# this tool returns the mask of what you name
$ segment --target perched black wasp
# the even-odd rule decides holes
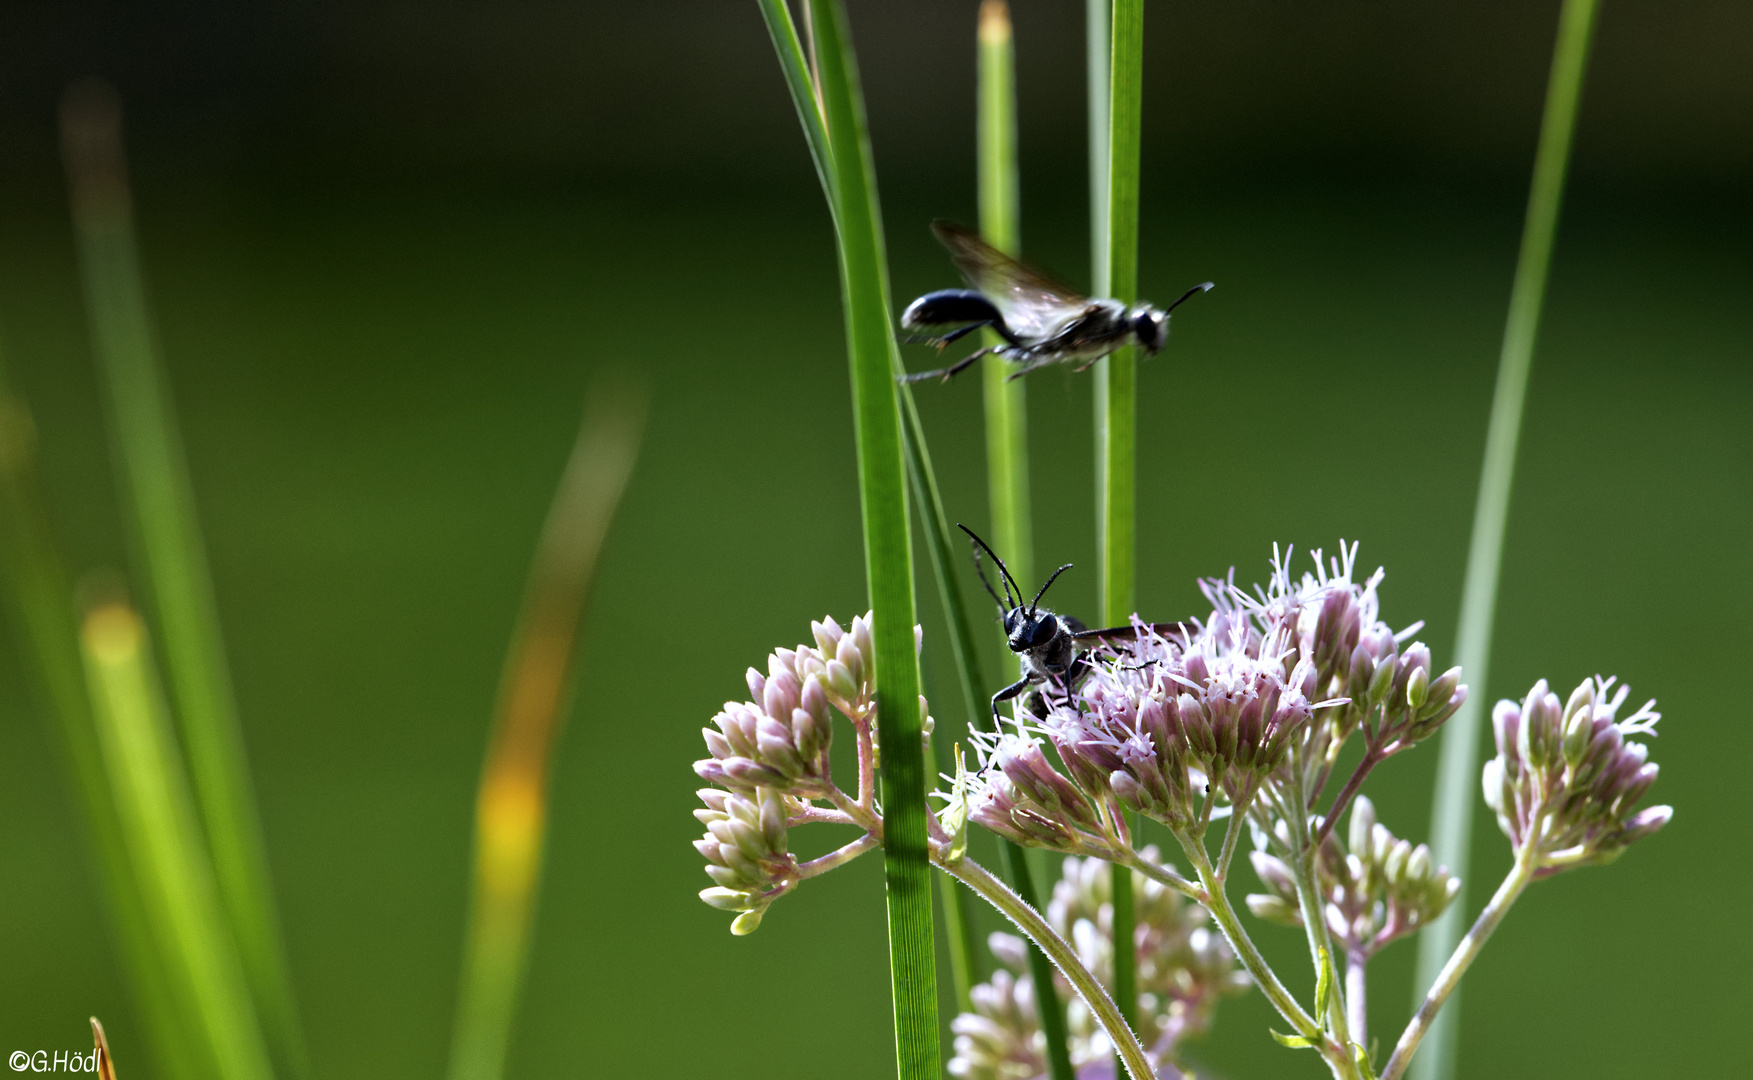
[[[909,305],[900,319],[903,330],[918,331],[955,325],[948,333],[921,335],[908,340],[943,348],[971,332],[989,326],[1004,339],[1004,344],[983,348],[945,368],[901,376],[903,381],[912,382],[938,377],[947,380],[990,352],[1017,363],[1012,380],[1051,363],[1072,363],[1079,371],[1119,349],[1135,343],[1149,355],[1158,352],[1166,343],[1170,312],[1191,296],[1214,288],[1211,281],[1195,286],[1165,309],[1141,302],[1130,307],[1115,299],[1088,299],[987,244],[974,231],[940,219],[931,225],[934,235],[950,251],[952,260],[972,289],[939,290],[920,297]]]
[[[1082,654],[1089,645],[1099,641],[1130,640],[1137,632],[1132,626],[1092,630],[1076,618],[1040,608],[1041,598],[1061,573],[1073,567],[1070,563],[1058,567],[1030,602],[1023,604],[1023,592],[1002,560],[973,530],[957,523],[975,544],[974,561],[981,582],[999,606],[1009,649],[1018,655],[1021,665],[1021,679],[992,695],[991,706],[995,720],[1001,720],[998,704],[1053,682],[1069,696],[1089,668]],[[981,565],[980,552],[984,552],[998,567],[1004,591],[1002,597],[992,586]],[[1037,690],[1027,705],[1036,716],[1045,716],[1046,707]],[[1179,629],[1172,624],[1153,624],[1152,628],[1164,634]]]

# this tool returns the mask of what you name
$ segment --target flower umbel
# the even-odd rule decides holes
[[[1397,938],[1411,934],[1441,915],[1459,892],[1460,882],[1444,867],[1433,865],[1428,846],[1396,838],[1377,819],[1370,799],[1358,795],[1351,809],[1348,843],[1342,844],[1336,831],[1329,833],[1315,860],[1316,880],[1329,929],[1347,953],[1366,959]],[[1246,896],[1248,908],[1259,918],[1297,927],[1302,923],[1293,868],[1267,850],[1266,837],[1262,834],[1251,857],[1256,872],[1270,892]],[[1288,829],[1278,820],[1276,832]]]
[[[769,903],[798,884],[798,862],[787,850],[786,809],[782,797],[770,789],[756,789],[749,795],[708,788],[697,792],[706,806],[693,813],[707,827],[707,833],[694,846],[707,861],[706,871],[717,884],[700,892],[701,899],[713,907],[740,913],[732,923],[732,932],[743,936],[756,930]]]
[[[1547,876],[1575,866],[1611,862],[1630,844],[1661,829],[1673,817],[1671,806],[1655,806],[1637,812],[1634,807],[1658,777],[1658,766],[1648,761],[1647,745],[1625,741],[1631,735],[1653,736],[1659,716],[1651,699],[1624,720],[1616,719],[1629,688],[1598,676],[1580,684],[1563,704],[1541,679],[1522,702],[1500,701],[1492,714],[1498,754],[1485,764],[1482,779],[1486,801],[1519,854],[1526,850],[1537,862],[1536,876]]]

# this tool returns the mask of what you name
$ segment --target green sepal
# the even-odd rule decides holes
[[[1353,1051],[1355,1064],[1362,1080],[1377,1080],[1377,1075],[1373,1069],[1371,1061],[1372,1055],[1360,1044],[1355,1042],[1351,1043]]]

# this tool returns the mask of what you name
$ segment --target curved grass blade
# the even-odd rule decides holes
[[[550,761],[570,701],[578,635],[598,555],[638,454],[647,406],[645,389],[622,381],[599,380],[589,395],[585,415],[544,525],[500,686],[477,803],[472,899],[449,1069],[449,1080],[498,1080],[504,1073],[509,1038],[527,962],[544,849]]]
[[[1580,95],[1598,0],[1565,0],[1562,8],[1521,245],[1516,268],[1488,431],[1459,620],[1457,658],[1475,692],[1443,729],[1433,810],[1431,841],[1432,856],[1466,880],[1478,780],[1480,728],[1487,700],[1490,652],[1499,574],[1517,450],[1532,357],[1562,198]],[[1413,1080],[1450,1080],[1456,1073],[1459,992],[1454,992],[1437,1018],[1412,1066]],[[1465,904],[1456,904],[1421,934],[1416,987],[1431,986],[1462,934]]]
[[[168,390],[161,374],[135,242],[120,130],[120,108],[113,92],[99,83],[74,86],[63,105],[62,131],[88,316],[126,508],[125,515],[133,550],[148,589],[196,799],[218,883],[223,913],[238,947],[249,988],[280,1069],[293,1078],[308,1073],[301,1030],[283,948],[272,885],[189,476]]]

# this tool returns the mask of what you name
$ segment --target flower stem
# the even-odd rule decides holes
[[[807,879],[825,873],[849,862],[881,844],[881,838],[878,834],[869,833],[825,855],[798,865],[798,879]]]
[[[1472,962],[1511,906],[1533,878],[1537,866],[1533,843],[1529,843],[1518,856],[1511,871],[1443,967],[1398,1042],[1392,1056],[1381,1074],[1381,1080],[1399,1080],[1441,1010]]]
[[[1565,0],[1561,13],[1521,247],[1513,285],[1476,506],[1458,630],[1457,657],[1475,691],[1444,727],[1432,816],[1431,848],[1434,860],[1449,866],[1461,880],[1466,880],[1478,777],[1479,730],[1486,707],[1492,626],[1518,440],[1535,339],[1552,250],[1597,0]],[[1464,905],[1457,903],[1421,935],[1418,985],[1430,980],[1459,935]],[[1454,1003],[1432,1036],[1432,1046],[1419,1067],[1420,1080],[1447,1080],[1454,1075],[1457,1049],[1453,1035],[1459,1003]]]
[[[1031,940],[1035,942],[1072,984],[1108,1035],[1127,1071],[1136,1080],[1151,1080],[1155,1074],[1138,1036],[1121,1016],[1115,1003],[1092,973],[1083,965],[1072,949],[1037,912],[989,872],[969,858],[948,862],[934,851],[934,858],[943,869],[965,883],[1007,917]]]
[[[1246,933],[1225,893],[1223,882],[1217,875],[1197,838],[1178,836],[1184,851],[1194,867],[1206,895],[1200,899],[1216,920],[1226,939],[1258,986],[1284,1019],[1296,1029],[1296,1033],[1306,1038],[1323,1039],[1321,1028],[1300,1006],[1271,969]]]
[[[1379,752],[1377,747],[1371,744],[1323,818],[1310,845],[1311,850],[1318,851],[1342,814],[1361,788],[1362,784],[1374,767],[1387,756]],[[1313,800],[1319,796],[1312,794],[1308,797]]]
[[[1128,857],[1123,860],[1110,858],[1109,861],[1120,862],[1135,869],[1156,881],[1183,894],[1199,903],[1204,904],[1207,897],[1206,891],[1198,884],[1185,878],[1178,874],[1145,858],[1135,850],[1131,850]]]
[[[1359,1046],[1368,1046],[1367,1025],[1367,954],[1358,949],[1348,949],[1346,954],[1345,997],[1352,1038]]]

